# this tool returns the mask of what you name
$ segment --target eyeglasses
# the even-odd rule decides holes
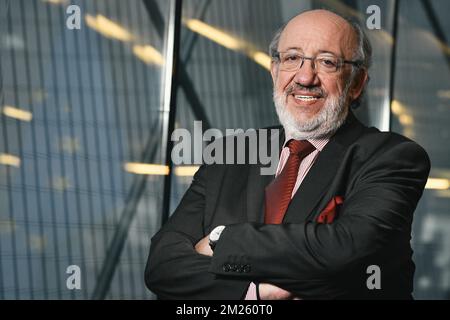
[[[276,52],[273,57],[280,62],[280,70],[287,71],[296,71],[302,67],[305,60],[311,60],[312,69],[318,73],[334,73],[340,70],[344,64],[350,64],[359,67],[362,65],[362,61],[351,61],[329,54],[320,54],[314,57],[307,57],[296,51],[290,50],[292,51],[280,52]]]

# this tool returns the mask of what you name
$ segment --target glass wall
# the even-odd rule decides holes
[[[415,216],[413,242],[415,250],[416,274],[415,294],[417,298],[450,299],[450,192],[448,182],[450,178],[450,152],[448,146],[450,134],[450,49],[448,41],[450,37],[450,22],[448,18],[450,3],[443,1],[400,1],[395,71],[394,92],[392,106],[392,130],[407,136],[424,146],[430,157],[432,166],[429,183]]]
[[[160,163],[163,159],[161,152],[162,116],[161,112],[162,64],[165,34],[169,9],[167,1],[152,2],[155,10],[159,10],[162,21],[152,21],[149,17],[147,4],[141,1],[2,1],[0,6],[2,93],[0,124],[0,299],[148,298],[152,296],[143,285],[143,274],[150,236],[159,227],[164,175],[136,175],[139,170],[135,163]],[[66,282],[72,273],[66,273],[68,267],[73,265],[80,267],[81,290],[68,290]],[[80,29],[68,29],[67,24],[75,11],[66,12],[70,3],[80,9]]]
[[[375,5],[380,11],[381,29],[366,30],[374,49],[373,66],[370,72],[370,81],[362,104],[355,112],[358,118],[368,125],[401,133],[420,143],[429,152],[432,162],[431,179],[416,212],[413,242],[417,267],[415,293],[416,298],[449,298],[450,274],[449,245],[450,154],[447,149],[450,88],[449,37],[450,23],[446,17],[450,4],[442,0],[385,1],[289,0],[129,0],[0,0],[0,66],[1,70],[0,119],[0,299],[150,299],[155,297],[145,288],[143,275],[151,237],[177,205],[191,181],[197,165],[170,168],[166,153],[171,127],[194,131],[194,121],[201,121],[202,129],[257,128],[277,124],[272,99],[272,82],[269,71],[268,46],[275,30],[303,9],[327,8],[358,20],[366,27],[368,6]],[[79,266],[81,289],[73,289],[75,270],[69,266]],[[175,78],[171,81],[171,57],[175,53]],[[172,39],[170,31],[178,19],[180,26]],[[175,3],[181,4],[181,14],[175,11]]]

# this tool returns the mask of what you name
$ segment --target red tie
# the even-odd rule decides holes
[[[315,149],[313,145],[306,140],[291,140],[287,143],[290,153],[287,161],[282,171],[265,189],[265,224],[280,224],[282,221],[291,199],[292,192],[297,179],[300,162]]]

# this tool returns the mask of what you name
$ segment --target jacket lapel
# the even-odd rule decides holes
[[[290,203],[282,223],[304,222],[308,216],[325,193],[330,185],[330,183],[339,165],[343,155],[343,150],[339,145],[330,141],[325,147],[320,154],[304,179]]]
[[[297,223],[305,221],[328,190],[338,168],[341,165],[342,159],[348,146],[359,137],[364,127],[350,112],[346,123],[339,129],[319,155],[294,196],[287,210],[283,223]]]

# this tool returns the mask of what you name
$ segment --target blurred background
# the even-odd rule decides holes
[[[374,49],[374,59],[368,91],[361,107],[354,111],[360,120],[381,130],[398,132],[415,140],[427,150],[433,163],[430,178],[415,214],[413,233],[414,259],[417,265],[414,296],[419,299],[450,299],[450,46],[450,2],[443,0],[341,0],[169,0],[0,0],[0,299],[151,299],[155,296],[145,288],[143,276],[151,237],[175,208],[191,181],[196,166],[173,166],[170,160],[170,132],[175,128],[193,129],[194,120],[201,120],[204,128],[257,128],[276,124],[267,49],[274,32],[285,22],[304,9],[327,8],[356,19],[365,27],[370,4],[380,7],[381,29],[366,30]],[[66,271],[70,265],[80,266],[81,289],[69,290],[66,285],[69,275]],[[75,12],[66,10],[71,4],[80,7],[80,29],[68,29],[67,20]]]

